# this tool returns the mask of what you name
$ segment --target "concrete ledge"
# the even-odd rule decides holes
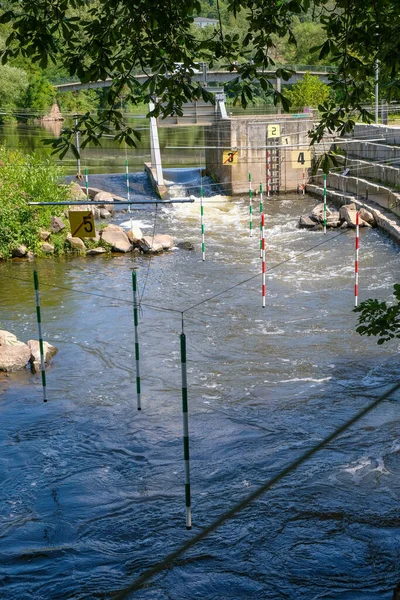
[[[395,192],[387,187],[375,184],[367,180],[355,177],[329,173],[327,177],[327,186],[340,191],[344,194],[355,194],[356,198],[362,196],[365,201],[371,201],[377,204],[381,207],[387,209],[396,215],[400,217],[400,194]],[[317,183],[322,186],[322,175],[318,175],[313,178],[313,183]]]
[[[360,177],[364,177],[375,180],[381,184],[400,188],[400,169],[392,166],[388,166],[383,164],[371,162],[366,160],[351,159],[339,156],[337,158],[339,162],[349,168],[350,168],[350,176]]]
[[[327,200],[339,208],[345,204],[354,203],[359,208],[364,208],[371,212],[375,217],[378,228],[387,234],[395,242],[400,246],[400,220],[393,218],[379,210],[373,203],[359,200],[354,196],[335,190],[327,189]],[[307,184],[307,193],[318,198],[323,198],[323,187],[313,184]]]
[[[164,185],[159,185],[157,182],[155,169],[152,168],[150,163],[144,163],[144,170],[148,177],[151,184],[153,190],[160,199],[165,200],[169,198],[167,187]]]

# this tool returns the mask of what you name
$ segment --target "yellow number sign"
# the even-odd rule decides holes
[[[270,124],[272,125],[268,125],[268,130],[267,128],[268,134],[268,138],[276,138],[280,137],[280,125],[278,124]]]
[[[72,237],[87,238],[92,238],[96,236],[95,229],[93,214],[92,212],[87,210],[88,211],[69,211],[69,219]]]
[[[238,151],[236,150],[224,150],[223,153],[223,165],[227,165],[230,166],[238,163]]]
[[[284,134],[281,138],[281,144],[284,145],[291,145],[291,140],[290,136],[285,136]]]
[[[299,148],[291,151],[291,155],[292,163],[292,168],[301,168],[307,169],[311,167],[311,151],[308,149],[303,149]]]

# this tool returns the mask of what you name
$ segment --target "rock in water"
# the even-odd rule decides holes
[[[30,340],[26,343],[30,350],[31,354],[29,361],[31,364],[31,369],[33,373],[40,371],[41,367],[40,350],[39,341],[35,340]],[[44,340],[43,345],[44,361],[47,365],[59,350]]]
[[[138,242],[139,245],[143,252],[148,253],[150,252],[155,253],[162,252],[163,248],[162,244],[155,241],[155,235],[154,238],[151,236],[144,236],[143,239]]]
[[[309,217],[307,216],[301,216],[299,220],[298,227],[301,228],[307,229],[308,228],[312,228],[315,226],[316,222]]]
[[[154,237],[154,242],[158,244],[161,244],[164,250],[170,250],[174,245],[174,240],[172,236],[165,234],[156,234]]]
[[[102,239],[106,242],[111,245],[113,250],[119,252],[129,252],[132,248],[132,246],[125,231],[120,227],[116,225],[110,224],[102,231]]]
[[[194,250],[194,245],[192,242],[188,241],[181,241],[177,243],[177,247],[180,249],[191,251]]]
[[[364,208],[360,208],[359,215],[362,220],[372,226],[376,226],[376,222],[373,214]]]
[[[24,343],[18,340],[14,334],[4,330],[0,330],[0,371],[4,371],[11,372],[25,368],[30,359],[31,353],[30,348]]]
[[[324,216],[324,203],[319,203],[321,204],[316,205],[312,211],[311,215],[311,219],[315,219],[314,220],[319,222],[323,222]],[[332,214],[329,208],[327,206],[326,211],[326,213],[327,217]]]
[[[23,243],[16,248],[12,250],[12,257],[17,258],[22,258],[26,256],[28,252],[28,250],[27,248]]]

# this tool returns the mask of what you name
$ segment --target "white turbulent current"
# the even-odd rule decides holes
[[[206,262],[202,262],[198,172],[168,172],[176,196],[195,194],[196,203],[135,210],[134,217],[149,235],[155,230],[195,244],[195,251],[176,250],[154,258],[120,255],[40,261],[37,265],[40,275],[44,337],[60,349],[47,373],[49,403],[42,404],[40,377],[24,373],[0,379],[0,472],[2,501],[0,507],[0,598],[23,600],[106,599],[237,502],[399,380],[399,342],[378,346],[375,339],[355,334],[354,293],[354,232],[307,232],[296,228],[297,219],[316,203],[312,198],[293,195],[265,200],[267,263],[267,307],[261,307],[261,275],[237,287],[233,286],[260,273],[258,203],[254,201],[254,236],[250,240],[248,199],[219,196],[210,179],[205,179]],[[305,600],[389,600],[400,577],[400,483],[399,394],[388,400],[265,495],[131,597],[146,600],[238,599]],[[23,340],[37,338],[31,262],[15,261],[0,264],[0,324]],[[400,274],[400,249],[377,230],[361,230],[360,251],[360,301],[369,297],[388,298]],[[233,289],[184,313],[187,340],[193,531],[185,531],[184,481],[179,342],[181,314],[150,309],[147,305],[184,310],[228,288]],[[132,299],[131,270],[136,267],[140,293],[144,292],[140,324],[142,387],[142,413],[136,410],[132,305],[117,299]],[[95,177],[91,184],[124,194],[124,176]],[[132,198],[153,198],[142,174],[131,176]],[[325,240],[330,241],[300,257],[295,255]],[[83,291],[111,296],[115,299],[84,295]],[[125,222],[130,216],[122,212],[116,220]]]

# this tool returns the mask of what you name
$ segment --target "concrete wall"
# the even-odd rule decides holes
[[[395,193],[391,189],[360,178],[330,173],[327,177],[327,187],[340,191],[344,194],[353,194],[357,197],[363,198],[373,202],[380,206],[389,210],[400,217],[400,194]],[[313,183],[322,186],[322,175],[318,175],[313,178]],[[307,190],[311,189],[308,185]]]
[[[352,176],[375,180],[380,183],[397,188],[400,188],[400,169],[396,167],[376,163],[372,163],[364,160],[351,159],[342,157],[337,157],[339,162],[349,168],[350,168],[350,175]]]
[[[283,144],[285,136],[290,135],[290,146],[280,148],[281,171],[280,184],[280,192],[295,191],[302,182],[302,168],[293,168],[291,151],[309,150],[308,130],[312,128],[313,123],[311,118],[294,118],[290,115],[274,115],[267,117],[233,117],[218,121],[211,127],[206,128],[205,134],[206,156],[206,172],[214,178],[216,182],[221,183],[224,192],[229,195],[249,193],[248,173],[252,173],[253,189],[258,189],[260,182],[266,190],[267,176],[267,137],[268,125],[279,124],[281,137],[277,144]],[[238,163],[234,165],[223,165],[223,150],[235,150],[238,149]],[[311,173],[311,168],[305,170],[306,181]],[[274,138],[269,144],[276,143]]]

